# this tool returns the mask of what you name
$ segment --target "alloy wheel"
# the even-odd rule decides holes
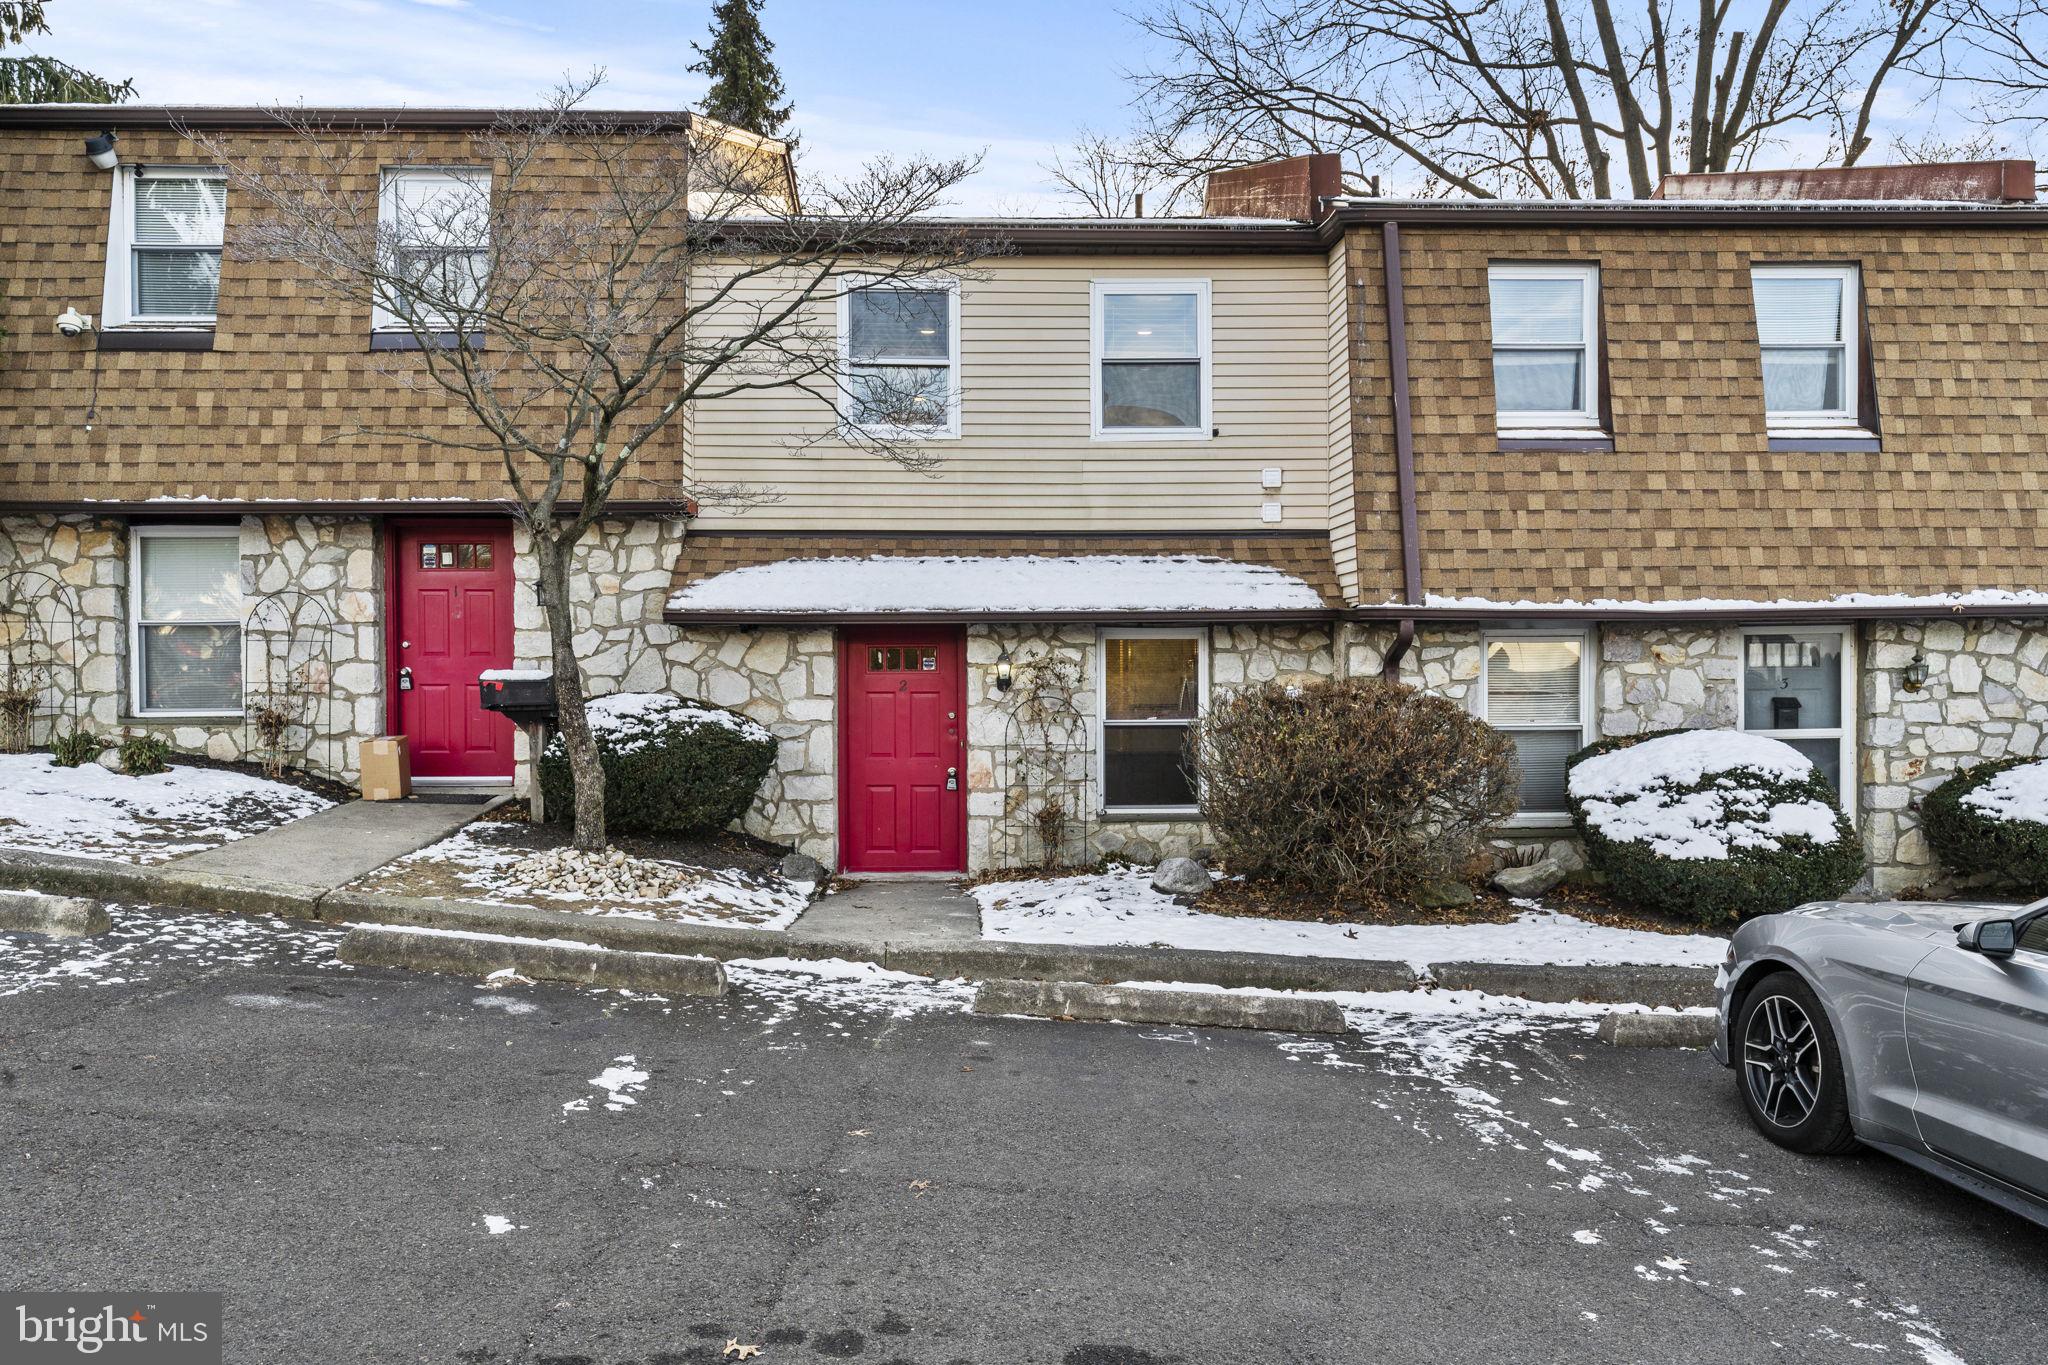
[[[1745,1082],[1756,1110],[1777,1128],[1796,1128],[1813,1113],[1821,1093],[1822,1055],[1818,1033],[1804,1008],[1791,997],[1775,994],[1767,997],[1750,1013],[1743,1041]]]

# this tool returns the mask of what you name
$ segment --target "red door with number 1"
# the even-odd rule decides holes
[[[397,729],[408,737],[414,778],[500,780],[512,777],[514,724],[479,705],[478,675],[484,670],[510,667],[513,658],[512,563],[510,528],[500,523],[473,521],[403,526],[396,534],[396,608],[393,618]]]
[[[894,629],[886,631],[846,632],[842,637],[840,680],[842,715],[840,820],[843,868],[849,872],[959,872],[965,870],[964,641],[959,631]]]

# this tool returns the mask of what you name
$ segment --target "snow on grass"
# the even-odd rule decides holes
[[[0,846],[134,863],[154,863],[221,845],[327,808],[333,803],[302,789],[235,770],[177,765],[161,775],[129,776],[112,773],[93,762],[70,768],[57,767],[48,754],[0,754]]]
[[[1798,782],[1811,777],[1814,767],[1808,758],[1782,741],[1739,731],[1701,729],[1651,739],[1584,760],[1571,770],[1568,789],[1594,827],[1614,841],[1646,844],[1663,858],[1725,861],[1733,848],[1779,849],[1787,838],[1801,837],[1824,845],[1838,838],[1837,809],[1815,796],[1780,801],[1745,776],[1757,773],[1770,780]]]
[[[409,872],[445,872],[467,897],[492,904],[570,910],[583,914],[776,930],[787,928],[808,905],[812,884],[789,881],[778,874],[703,867],[676,859],[643,857],[633,861],[670,890],[658,895],[611,894],[600,897],[550,886],[522,866],[535,852],[519,842],[521,826],[484,820],[465,827],[449,837],[386,865],[359,884],[360,889],[430,894],[405,885]]]
[[[107,933],[84,939],[60,939],[31,934],[0,934],[0,998],[48,990],[89,989],[151,981],[171,971],[195,973],[226,966],[283,965],[352,970],[333,956],[342,931],[335,927],[277,918],[205,913],[172,914],[109,906],[112,927]]]
[[[1420,968],[1436,962],[1481,961],[1521,964],[1619,964],[1713,966],[1725,957],[1726,940],[1700,935],[1674,935],[1598,925],[1530,903],[1512,922],[1497,924],[1424,925],[1343,925],[1208,914],[1182,905],[1150,887],[1150,869],[1123,868],[1041,880],[988,883],[971,889],[980,906],[985,939],[1098,946],[1129,945],[1402,961]]]
[[[1327,606],[1313,586],[1274,567],[1200,555],[1110,555],[1064,556],[885,556],[795,559],[725,571],[689,585],[669,598],[670,609],[771,614],[797,612],[900,612],[1314,610]]]
[[[1993,820],[2025,823],[2048,824],[2048,760],[2039,760],[2010,768],[1998,773],[1961,797],[1961,803]]]

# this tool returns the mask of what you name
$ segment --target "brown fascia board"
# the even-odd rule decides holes
[[[1091,611],[1037,611],[1011,610],[927,612],[754,612],[666,608],[663,613],[664,623],[685,626],[779,627],[806,626],[966,624],[1010,622],[1060,624],[1196,625],[1215,622],[1283,622],[1330,623],[1341,619],[1342,613],[1334,609],[1257,610]]]
[[[279,114],[339,126],[427,131],[477,131],[495,127],[503,118],[534,115],[534,109],[456,108],[257,106],[168,106],[64,104],[0,106],[0,129],[173,130],[184,128],[227,131],[282,129]],[[566,116],[571,127],[643,127],[659,123],[690,124],[697,117],[688,110],[576,110]]]
[[[1084,220],[1062,223],[1041,220],[939,219],[906,224],[890,230],[887,241],[852,242],[851,246],[885,250],[916,243],[920,238],[965,237],[997,243],[1021,255],[1142,253],[1151,254],[1320,253],[1327,245],[1309,224],[1280,220],[1264,223],[1223,223],[1198,220],[1135,219],[1126,221]],[[704,220],[715,244],[727,226],[738,250],[745,251],[749,229],[785,233],[787,222],[736,219],[727,224]]]
[[[1393,622],[1404,620],[1452,624],[1525,623],[1538,621],[1657,624],[1696,622],[1745,623],[1780,623],[1987,618],[2048,618],[2048,604],[1901,605],[1776,605],[1761,603],[1751,607],[1559,606],[1542,605],[1428,606],[1389,604],[1351,607],[1344,615],[1358,622]]]
[[[464,499],[374,500],[60,500],[0,499],[0,512],[167,518],[219,518],[252,515],[350,515],[392,517],[508,517],[517,511],[512,503]],[[694,516],[693,508],[675,501],[650,500],[614,501],[607,505],[606,516]],[[557,514],[564,517],[575,515],[575,507],[565,507]]]
[[[1391,221],[1404,225],[1567,226],[1578,228],[1613,226],[1729,226],[1762,222],[1782,225],[1997,228],[2048,226],[2048,205],[2033,203],[1997,204],[1974,203],[1801,201],[1749,202],[1673,200],[1597,201],[1351,201],[1340,203],[1317,227],[1325,239],[1336,237],[1347,227],[1376,226]]]

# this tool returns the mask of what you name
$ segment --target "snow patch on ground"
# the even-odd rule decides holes
[[[1649,845],[1659,855],[1674,859],[1725,860],[1735,848],[1779,849],[1787,838],[1803,837],[1821,845],[1838,838],[1837,809],[1816,797],[1773,802],[1762,788],[1741,779],[1748,772],[1786,781],[1801,781],[1813,773],[1812,761],[1784,742],[1750,733],[1702,729],[1651,739],[1581,761],[1570,773],[1569,789],[1592,825],[1611,840]],[[1703,791],[1684,790],[1716,777]]]
[[[525,1225],[517,1224],[508,1216],[494,1214],[485,1214],[482,1219],[487,1235],[500,1236],[524,1229]]]
[[[82,989],[146,982],[171,970],[193,973],[223,966],[272,964],[353,970],[333,957],[342,929],[268,916],[250,917],[220,913],[171,914],[110,906],[111,930],[87,939],[62,939],[30,934],[0,934],[0,998],[47,990]]]
[[[1960,802],[1994,820],[2012,822],[2048,824],[2048,760],[2038,760],[2010,768],[1996,774],[1979,786],[1963,795]]]
[[[1702,935],[1674,935],[1597,925],[1529,903],[1526,911],[1506,924],[1388,926],[1324,924],[1203,913],[1150,888],[1150,869],[1124,868],[1050,879],[988,883],[971,889],[982,910],[984,939],[1097,946],[1128,945],[1401,961],[1423,968],[1432,962],[1483,961],[1519,964],[1617,964],[1713,966],[1725,957],[1726,940]]]
[[[138,776],[117,775],[92,762],[68,769],[56,766],[48,754],[0,754],[0,846],[134,863],[159,863],[184,854],[216,847],[328,808],[332,803],[303,789],[234,770],[178,765],[161,774]]]
[[[965,1012],[971,1005],[975,990],[974,984],[958,979],[943,981],[884,968],[875,963],[837,959],[764,958],[728,960],[725,964],[730,987],[785,1007],[779,1017],[787,1017],[798,1003],[906,1019],[928,1012]]]

